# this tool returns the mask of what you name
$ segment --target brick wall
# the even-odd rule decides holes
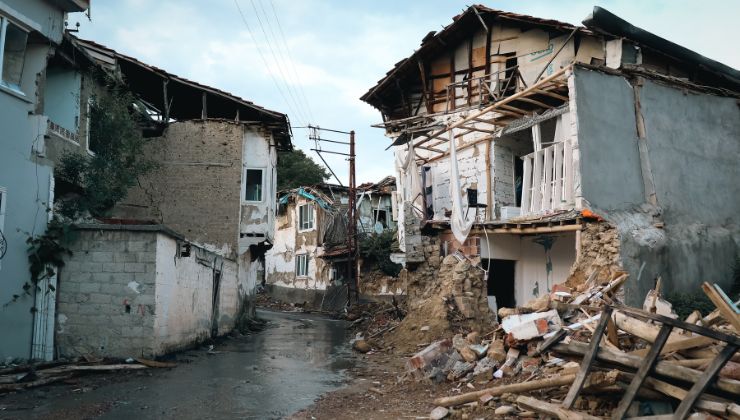
[[[153,157],[160,165],[154,172],[140,180],[140,187],[131,188],[127,197],[114,209],[114,217],[141,219],[151,219],[168,226],[195,242],[212,245],[232,257],[236,255],[239,235],[239,221],[242,175],[242,151],[244,139],[244,127],[239,124],[218,120],[195,120],[170,124],[162,137],[151,139],[148,147]]]

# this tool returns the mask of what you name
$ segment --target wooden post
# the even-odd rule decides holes
[[[661,351],[669,336],[672,329],[671,325],[663,324],[655,341],[651,346],[648,354],[631,382],[618,406],[612,415],[612,419],[619,420],[624,417],[638,391],[642,385],[645,379],[652,370],[659,356]]]
[[[674,418],[681,420],[687,417],[694,404],[718,373],[721,369],[740,347],[732,344],[727,344],[720,353],[694,384],[679,406],[674,414]]]
[[[205,120],[206,118],[207,120],[207,96],[206,92],[203,92],[202,95],[202,112],[201,119]]]
[[[591,339],[588,350],[585,354],[581,363],[581,367],[562,404],[563,408],[570,409],[573,405],[584,384],[590,368],[597,355],[602,337],[607,326],[608,321],[611,316],[612,308],[607,306],[603,311],[600,319]]]

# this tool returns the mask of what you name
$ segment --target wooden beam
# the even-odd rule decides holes
[[[685,419],[689,414],[696,401],[713,380],[721,369],[740,347],[732,344],[727,344],[720,353],[710,365],[702,374],[694,384],[686,396],[682,401],[674,414],[674,418],[680,420]]]
[[[556,417],[561,420],[600,420],[601,418],[584,413],[568,410],[557,405],[533,398],[528,396],[521,395],[516,398],[517,404],[531,410],[551,416]]]
[[[562,404],[565,409],[571,409],[585,382],[591,366],[596,359],[601,340],[612,312],[612,308],[607,306],[602,313],[598,324],[592,336],[588,349],[581,362],[581,367]]]
[[[571,66],[567,66],[544,79],[534,84],[530,87],[522,91],[518,92],[480,110],[471,114],[471,115],[431,134],[419,143],[417,144],[422,144],[440,136],[449,130],[453,129],[465,124],[465,123],[473,118],[482,116],[513,101],[522,96],[526,96],[539,89],[561,76],[571,69]]]
[[[569,98],[553,92],[547,90],[541,89],[534,89],[533,91],[536,93],[548,96],[568,102]]]
[[[521,101],[529,103],[548,109],[555,107],[556,106],[546,104],[542,102],[529,98],[520,98],[516,101]]]
[[[732,325],[736,332],[740,333],[740,316],[732,306],[724,299],[724,293],[721,294],[717,289],[716,285],[711,285],[707,282],[703,282],[702,287],[705,294],[709,297],[720,312],[723,318]]]
[[[617,420],[621,420],[625,415],[638,391],[642,385],[645,379],[651,372],[659,356],[662,349],[668,338],[673,327],[670,325],[664,324],[661,328],[655,342],[651,345],[650,350],[641,365],[619,403],[616,409],[612,414],[612,419]]]

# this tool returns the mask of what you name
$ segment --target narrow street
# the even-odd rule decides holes
[[[343,322],[308,314],[296,314],[259,311],[257,316],[268,321],[267,329],[253,335],[226,340],[214,348],[215,354],[209,354],[203,347],[177,355],[179,366],[173,369],[148,369],[146,373],[131,374],[120,382],[108,377],[112,383],[100,383],[100,377],[87,377],[75,385],[54,385],[14,395],[0,396],[0,419],[74,419],[87,418],[114,419],[152,419],[175,418],[179,419],[282,418],[308,406],[321,394],[341,387],[350,354],[347,345],[345,326]]]

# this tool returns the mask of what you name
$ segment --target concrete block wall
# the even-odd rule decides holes
[[[60,356],[88,355],[114,357],[151,357],[184,348],[210,337],[215,315],[218,334],[224,334],[232,329],[248,289],[240,279],[238,263],[193,245],[189,255],[182,255],[177,239],[162,231],[81,230],[79,238],[71,245],[73,253],[59,273],[57,317],[57,340]],[[213,310],[214,288],[214,267],[222,271],[217,300],[219,309]]]
[[[73,254],[59,271],[56,336],[60,356],[71,356],[82,355],[132,357],[151,355],[154,349],[152,337],[156,314],[155,305],[155,288],[156,266],[153,256],[156,251],[157,235],[151,232],[97,231],[79,231],[79,238],[70,246]]]

